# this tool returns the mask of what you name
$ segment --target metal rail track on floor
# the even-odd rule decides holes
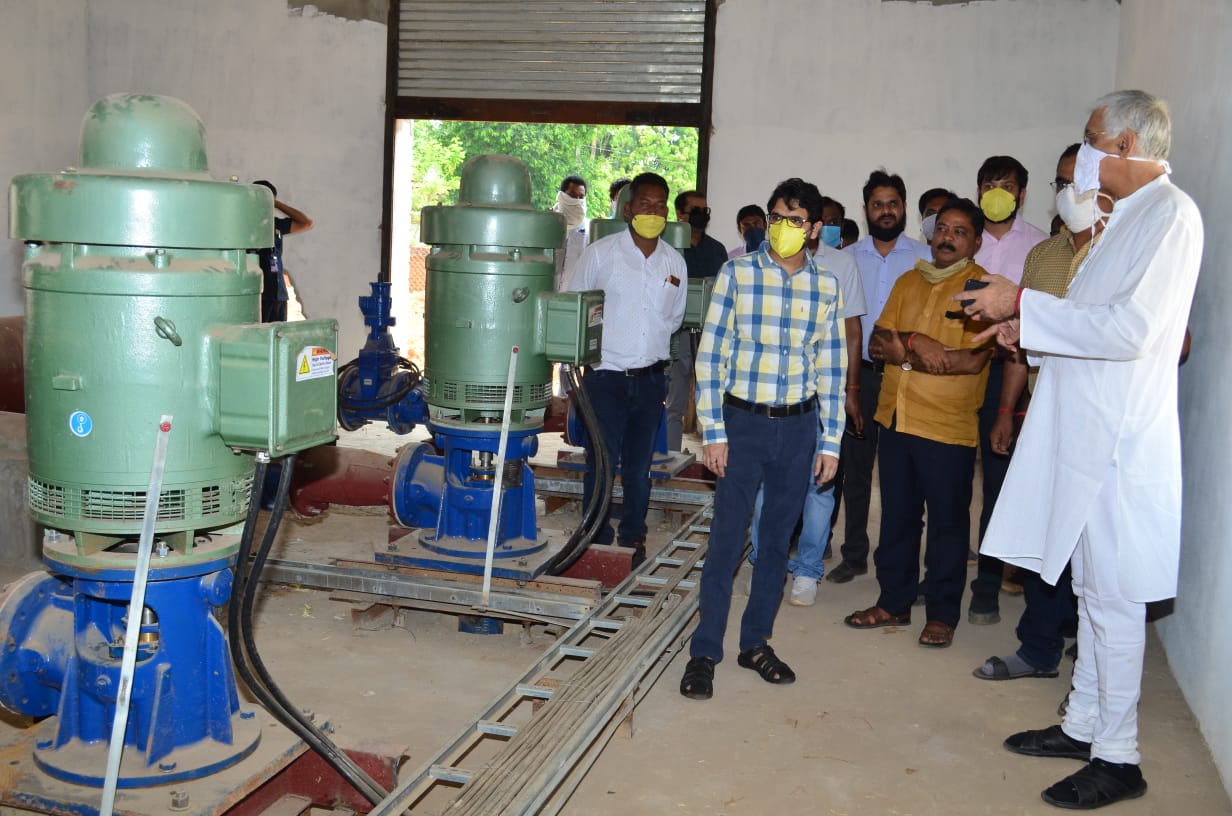
[[[642,698],[679,647],[698,604],[699,580],[708,543],[712,505],[705,506],[683,525],[658,555],[646,561],[589,614],[570,629],[545,654],[438,753],[427,760],[370,812],[370,816],[396,816],[409,809],[412,813],[501,814],[555,813],[560,809],[633,706]]]
[[[319,589],[353,592],[392,599],[411,600],[451,606],[464,613],[482,602],[482,589],[480,585],[403,574],[380,565],[366,567],[330,565],[275,559],[269,559],[261,576],[262,581],[283,583]],[[516,615],[578,621],[595,608],[595,599],[561,592],[540,592],[527,588],[504,590],[498,588],[490,593],[487,608],[495,612],[505,612]]]

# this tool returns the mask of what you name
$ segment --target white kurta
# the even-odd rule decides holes
[[[1029,289],[1021,299],[1021,345],[1042,362],[1038,383],[981,551],[1038,572],[1054,585],[1071,556],[1106,482],[1111,482],[1099,501],[1108,501],[1116,539],[1106,545],[1114,548],[1120,589],[1126,599],[1141,603],[1175,596],[1181,525],[1181,457],[1177,402],[1177,366],[1202,254],[1203,228],[1197,207],[1165,174],[1116,204],[1104,233],[1081,266],[1064,300]]]

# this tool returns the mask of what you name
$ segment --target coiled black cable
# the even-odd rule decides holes
[[[394,378],[401,373],[408,374],[403,383],[397,390],[388,395],[368,400],[355,398],[345,392],[344,388],[345,382],[351,371],[355,370],[358,364],[358,357],[338,368],[337,379],[339,384],[338,395],[339,409],[360,410],[383,409],[395,404],[403,399],[422,381],[422,372],[416,364],[404,357],[398,357],[397,361],[399,368],[393,371]]]

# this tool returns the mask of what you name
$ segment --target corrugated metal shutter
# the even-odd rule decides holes
[[[536,99],[566,101],[603,101],[700,105],[703,100],[703,83],[706,0],[401,0],[398,6],[396,97],[467,99]]]

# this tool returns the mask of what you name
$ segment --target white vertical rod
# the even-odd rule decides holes
[[[161,415],[151,471],[146,497],[131,599],[127,614],[127,622],[116,708],[110,738],[103,794],[100,806],[100,816],[112,816],[129,710],[138,644],[143,617],[147,580],[162,485],[164,477],[172,415]]]
[[[494,553],[499,525],[502,496],[503,476],[511,414],[517,363],[518,347],[513,346],[511,351],[496,462],[496,471],[491,506],[487,546],[485,557],[481,603],[486,607],[489,602]]]

